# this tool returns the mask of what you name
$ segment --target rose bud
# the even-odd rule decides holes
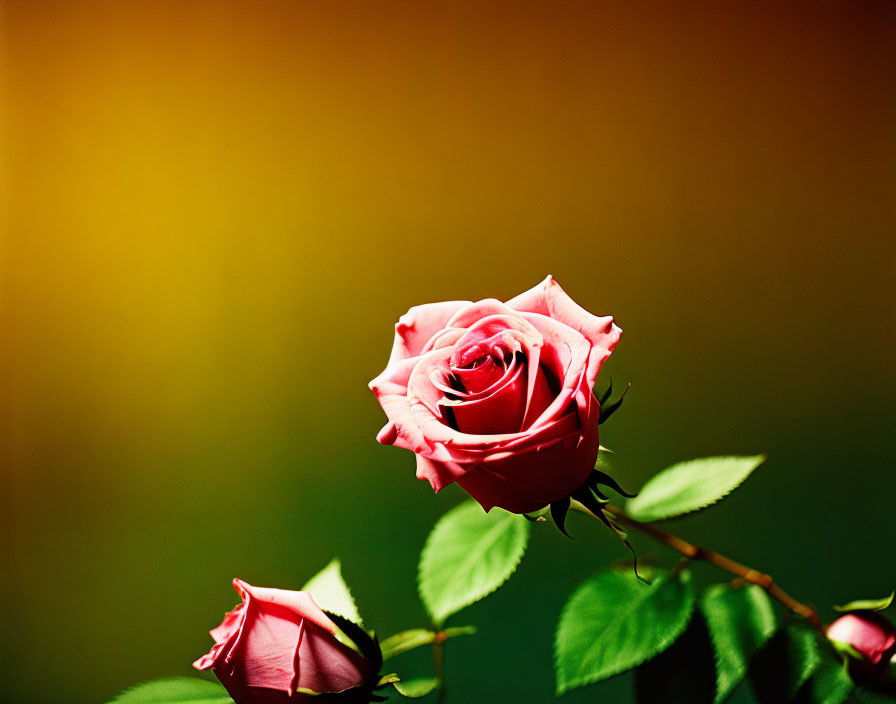
[[[892,674],[889,670],[889,663],[896,653],[896,629],[886,618],[872,611],[858,611],[845,614],[839,618],[827,628],[826,635],[837,651],[846,656],[850,666],[849,670],[854,679],[864,684],[883,683],[890,680]]]
[[[358,647],[327,614],[318,607],[308,592],[254,587],[236,578],[233,583],[243,602],[226,615],[222,623],[210,632],[215,642],[210,652],[192,664],[199,670],[212,669],[237,704],[281,704],[312,701],[314,694],[345,692],[369,683],[379,666],[358,652]]]
[[[611,317],[596,317],[577,305],[549,275],[540,285],[504,303],[496,300],[442,302],[414,307],[398,321],[389,365],[370,385],[389,420],[376,439],[416,452],[418,478],[428,480],[437,492],[455,481],[488,511],[496,505],[514,513],[528,513],[565,498],[582,486],[593,470],[598,451],[599,403],[592,392],[598,373],[622,334]]]

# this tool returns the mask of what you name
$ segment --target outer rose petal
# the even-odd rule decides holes
[[[449,301],[444,302],[425,304],[410,308],[407,313],[400,317],[395,326],[395,336],[391,355],[389,361],[389,366],[398,361],[419,355],[428,341],[438,332],[445,328],[449,320],[460,310],[472,302],[466,301]]]
[[[547,446],[538,446],[526,452],[497,455],[476,465],[457,480],[458,485],[478,501],[486,512],[496,505],[514,513],[529,513],[570,495],[586,480],[593,467],[598,448],[597,399],[591,394],[593,409],[584,435],[574,432]]]
[[[368,384],[388,417],[389,421],[379,432],[377,439],[381,444],[392,444],[416,452],[426,447],[426,443],[421,432],[412,419],[408,395],[408,384],[412,373],[417,363],[417,357],[392,363],[377,377]]]
[[[363,685],[372,675],[370,663],[335,639],[336,625],[316,604],[309,593],[256,587],[236,579],[233,584],[244,602],[228,615],[220,626],[212,631],[217,643],[208,655],[196,661],[195,667],[202,670],[213,668],[218,678],[238,704],[283,704],[306,701],[307,695],[295,691],[301,689],[322,693],[335,693]]]
[[[615,325],[611,316],[594,316],[571,299],[555,280],[549,275],[545,280],[531,289],[508,301],[507,306],[519,311],[539,313],[565,324],[583,334],[591,343],[593,347],[587,372],[588,381],[591,386],[595,385],[600,368],[618,343],[622,333],[621,329]]]
[[[318,607],[309,592],[286,590],[253,586],[239,579],[234,579],[234,587],[243,598],[247,595],[259,603],[255,604],[260,608],[262,604],[282,607],[295,614],[309,620],[324,630],[332,634],[336,633],[336,626],[323,610]]]
[[[418,454],[416,458],[417,466],[416,475],[418,479],[429,481],[436,493],[446,486],[456,481],[464,475],[469,466],[450,461],[438,461],[430,459]]]

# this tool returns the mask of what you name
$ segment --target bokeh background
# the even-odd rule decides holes
[[[413,304],[444,299],[510,297],[552,274],[585,308],[616,317],[626,334],[602,377],[633,384],[627,403],[602,432],[624,484],[633,487],[675,460],[712,454],[768,452],[770,460],[723,508],[679,522],[677,531],[771,572],[792,593],[819,606],[886,593],[894,586],[894,425],[896,405],[896,6],[888,2],[791,3],[267,2],[7,2],[2,5],[2,289],[0,449],[2,542],[0,700],[13,703],[103,703],[122,687],[151,678],[185,673],[210,642],[206,632],[236,600],[230,579],[295,588],[337,554],[368,622],[384,636],[426,621],[414,589],[417,554],[434,520],[463,497],[455,488],[437,497],[413,476],[412,455],[374,443],[384,417],[365,384],[385,365],[396,318]],[[560,607],[578,581],[624,553],[607,530],[573,519],[574,542],[537,526],[527,559],[504,590],[453,620],[479,624],[481,635],[449,645],[446,665],[453,702],[552,701],[552,631]],[[565,696],[569,702],[630,700],[630,678],[625,677]]]

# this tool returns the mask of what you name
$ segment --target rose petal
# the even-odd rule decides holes
[[[444,327],[449,328],[468,328],[478,323],[483,319],[493,315],[506,316],[516,316],[515,311],[502,302],[496,299],[482,299],[482,300],[472,303],[461,308],[450,318]]]
[[[596,382],[600,368],[618,343],[622,333],[621,329],[615,325],[611,316],[594,316],[571,299],[555,280],[549,275],[545,280],[531,289],[508,301],[507,306],[515,310],[540,314],[562,323],[581,333],[592,345],[595,350],[590,357],[587,374],[589,383],[592,387]]]
[[[411,416],[410,405],[408,397],[408,385],[411,374],[417,363],[417,358],[411,358],[391,364],[377,377],[370,382],[369,386],[385,412],[389,421],[381,430],[377,437],[378,441],[384,444],[391,444],[416,452],[426,447],[427,443]]]
[[[234,586],[241,595],[247,594],[259,602],[268,605],[282,607],[309,620],[328,632],[332,634],[336,632],[336,626],[328,616],[318,606],[309,592],[276,589],[253,586],[239,579],[234,579]]]
[[[300,645],[304,619],[287,608],[271,605],[261,608],[256,605],[250,612],[240,642],[239,657],[235,658],[233,675],[236,680],[248,686],[261,687],[289,692],[296,678],[295,666],[296,652]]]
[[[589,363],[589,356],[593,351],[588,341],[583,335],[552,319],[536,313],[523,313],[524,317],[539,331],[543,340],[541,351],[542,363],[549,367],[560,382],[561,388],[550,404],[531,424],[530,429],[536,429],[542,424],[563,413],[567,412],[570,402],[574,401],[579,390],[587,380],[586,370]],[[585,410],[589,402],[586,396],[580,396],[580,418],[583,428],[585,424]],[[579,374],[572,373],[572,370],[580,370]]]
[[[421,305],[410,308],[406,314],[400,317],[398,322],[395,326],[395,336],[389,364],[405,359],[419,355],[428,341],[437,333],[443,330],[450,319],[460,310],[471,303],[470,301],[449,301]]]
[[[496,506],[515,513],[528,513],[567,496],[584,483],[592,469],[599,442],[596,415],[592,414],[593,421],[583,436],[577,431],[563,436],[552,443],[534,447],[525,452],[508,452],[475,465],[457,480],[458,485],[475,498],[487,512]]]
[[[417,466],[416,475],[418,479],[425,480],[429,482],[436,493],[440,491],[446,486],[454,482],[466,472],[467,467],[452,461],[439,461],[433,460],[418,454],[416,457]]]
[[[451,406],[459,431],[466,433],[484,434],[496,434],[506,432],[520,432],[523,423],[527,404],[526,393],[527,380],[523,375],[526,366],[515,365],[511,378],[502,379],[502,386],[489,395],[475,400],[462,402]]]

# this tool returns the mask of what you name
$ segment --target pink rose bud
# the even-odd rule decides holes
[[[568,496],[587,480],[597,459],[600,406],[592,391],[600,369],[622,336],[612,317],[597,317],[582,309],[550,276],[534,288],[504,303],[493,299],[436,303],[414,307],[398,320],[389,366],[369,384],[389,419],[377,440],[413,451],[417,457],[417,478],[428,480],[437,492],[455,481],[487,510],[497,506],[516,513],[529,513]]]
[[[354,645],[327,614],[317,606],[309,593],[256,587],[235,578],[233,583],[243,602],[226,615],[222,623],[210,632],[215,642],[211,650],[192,665],[199,670],[212,669],[237,704],[292,704],[314,700],[313,693],[336,693],[366,685],[375,673],[371,662],[353,649]]]
[[[871,611],[862,611],[845,614],[827,628],[827,637],[838,651],[856,659],[876,666],[896,654],[896,628],[884,617]]]

